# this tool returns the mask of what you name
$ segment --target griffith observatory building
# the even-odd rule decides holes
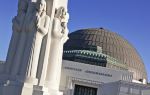
[[[64,47],[63,58],[62,69],[61,80],[60,89],[64,91],[66,95],[150,95],[150,87],[147,83],[147,76],[145,67],[143,62],[140,56],[134,47],[126,40],[122,37],[116,33],[110,31],[103,28],[93,28],[89,29],[84,29],[78,30],[69,34],[69,39],[66,43]]]

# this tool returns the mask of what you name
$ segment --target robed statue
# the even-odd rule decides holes
[[[27,71],[26,73],[27,77],[27,81],[29,77],[29,81],[33,79],[36,79],[37,69],[40,54],[42,41],[44,36],[47,35],[49,27],[50,22],[50,18],[46,13],[46,2],[45,0],[41,0],[37,2],[36,7],[36,13],[32,20],[31,21],[29,29],[29,33],[30,32],[28,36],[32,38],[27,38],[29,39],[31,39],[26,42],[27,47],[25,51],[25,53],[29,53],[30,56],[29,57],[25,57],[24,64],[28,64],[27,67]]]

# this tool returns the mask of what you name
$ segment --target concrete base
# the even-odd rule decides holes
[[[7,80],[9,79],[6,77],[1,78],[0,83],[0,95],[63,95],[63,93],[57,90],[52,90],[48,89],[48,87],[33,85],[37,83],[37,80],[32,80],[34,79],[29,78],[28,83],[27,82],[23,83],[20,79],[16,80],[16,76],[14,77],[8,78],[11,79],[12,80]],[[17,78],[19,78],[18,76]]]
[[[5,83],[1,83],[0,86],[0,95],[21,95],[22,84],[15,81],[12,81],[9,80],[5,81]]]
[[[20,95],[21,91],[21,87],[15,86],[4,86],[2,90],[2,93],[0,95],[16,95]],[[13,93],[14,94],[12,94],[12,93]]]
[[[34,87],[33,95],[50,95],[48,92],[48,88],[41,86],[37,86],[36,84]]]
[[[57,90],[50,90],[49,88],[49,95],[63,95],[63,92],[61,92]]]
[[[38,83],[38,79],[37,78],[27,77],[25,81],[25,83],[35,85],[39,84]]]
[[[40,86],[34,86],[34,90],[32,95],[63,95],[63,93],[57,90],[50,90],[46,87]]]
[[[33,84],[25,83],[24,84],[22,90],[21,95],[33,95]]]

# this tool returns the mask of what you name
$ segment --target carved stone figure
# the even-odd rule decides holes
[[[41,0],[41,3],[38,3],[37,6],[38,11],[37,18],[37,30],[41,35],[45,36],[48,32],[49,25],[50,19],[51,18],[47,15],[46,14],[46,1],[45,0]],[[38,9],[38,7],[39,7],[39,8]]]
[[[7,70],[6,68],[6,73],[9,73],[10,71],[10,67],[14,65],[13,61],[15,54],[15,53],[17,49],[18,42],[20,38],[20,34],[22,34],[19,32],[22,32],[22,28],[23,28],[24,21],[26,14],[28,6],[28,1],[26,0],[19,0],[18,7],[18,12],[17,16],[14,17],[12,21],[13,25],[12,28],[13,32],[12,37],[11,39],[9,48],[6,61],[6,66]]]
[[[35,17],[32,19],[30,24],[32,24],[29,27],[29,31],[31,31],[28,35],[28,37],[32,37],[27,39],[30,39],[27,42],[27,47],[25,51],[25,53],[29,54],[31,56],[26,57],[24,61],[24,62],[28,62],[23,64],[28,64],[27,71],[27,80],[25,81],[31,82],[29,81],[33,82],[35,78],[36,80],[37,69],[39,58],[41,46],[43,38],[48,32],[48,30],[50,22],[50,18],[46,13],[46,1],[44,0],[42,0],[38,2],[37,1],[36,8],[37,11]]]
[[[68,33],[67,24],[69,16],[64,7],[61,7],[57,9],[55,15],[53,23],[52,33],[51,40],[51,46],[50,50],[49,61],[46,78],[46,84],[49,88],[50,89],[55,89],[59,90],[59,86],[61,70],[62,58],[63,48],[63,44],[67,41],[68,37]]]
[[[60,8],[56,10],[56,12],[54,20],[53,29],[52,33],[52,37],[56,39],[61,39],[66,36],[67,38],[68,31],[66,31],[67,27],[66,28],[69,17],[68,13],[67,13],[63,7],[60,7]]]
[[[27,36],[30,36],[28,35],[29,33],[29,24],[30,26],[29,21],[30,23],[33,17],[34,17],[36,12],[35,9],[35,4],[33,2],[29,1],[28,2],[28,6],[27,11],[25,16],[24,21],[22,28],[22,31],[19,36],[20,36],[20,38],[18,42],[17,48],[14,58],[13,63],[16,64],[12,66],[11,71],[11,75],[14,76],[19,76],[20,71],[18,70],[21,69],[25,69],[25,67],[22,68],[21,64],[22,66],[24,61],[23,59],[28,56],[30,55],[24,55],[25,49],[27,46],[26,47],[27,39],[32,38]],[[23,73],[22,76],[24,76]]]
[[[68,36],[69,31],[67,25],[69,18],[69,14],[65,11],[66,12],[62,12],[64,13],[63,16],[62,23],[61,23],[63,30],[62,28],[63,37],[62,35],[62,40],[61,40],[63,44],[69,39]]]

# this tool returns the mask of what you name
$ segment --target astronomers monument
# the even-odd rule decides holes
[[[13,32],[8,52],[5,66],[0,75],[0,95],[62,95],[62,92],[59,91],[60,78],[61,72],[62,58],[63,48],[63,44],[67,41],[68,37],[68,33],[67,24],[69,17],[68,13],[67,12],[67,0],[19,0],[18,5],[18,11],[17,16],[14,17],[12,23],[13,21],[13,27],[12,25]]]

